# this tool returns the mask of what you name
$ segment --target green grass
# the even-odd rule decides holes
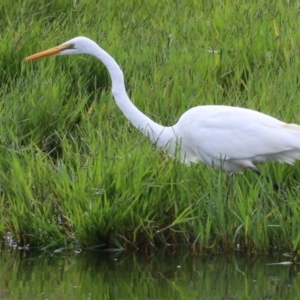
[[[225,175],[200,164],[186,167],[158,150],[127,121],[115,104],[110,92],[110,81],[104,67],[94,58],[87,56],[55,57],[28,63],[22,63],[23,57],[58,44],[78,35],[88,36],[96,41],[118,61],[124,71],[129,95],[138,107],[157,122],[167,125],[174,124],[182,113],[191,107],[203,104],[228,104],[255,109],[292,123],[300,123],[299,77],[300,63],[299,49],[300,39],[298,8],[297,3],[284,1],[145,1],[39,1],[4,1],[0,5],[1,58],[0,65],[0,106],[0,233],[10,232],[21,245],[50,247],[71,246],[79,242],[82,247],[125,247],[145,251],[170,244],[189,244],[196,252],[207,248],[242,249],[249,252],[265,251],[273,247],[296,251],[300,248],[299,162],[294,166],[275,164],[260,166],[262,172],[282,185],[284,194],[273,191],[271,183],[248,172],[235,176],[228,198]],[[86,111],[91,103],[95,108],[90,116]]]

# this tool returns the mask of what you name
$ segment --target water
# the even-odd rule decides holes
[[[187,253],[175,254],[171,253],[157,254],[150,256],[126,253],[83,252],[79,254],[69,253],[48,253],[42,252],[36,253],[7,250],[0,254],[0,299],[69,299],[149,299],[218,299],[222,300],[247,299],[300,299],[299,270],[299,265],[267,265],[289,260],[282,255],[270,256],[261,256],[250,259],[241,254],[232,255],[213,255],[193,256]]]

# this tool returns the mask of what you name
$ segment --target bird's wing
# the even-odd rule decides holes
[[[291,128],[291,126],[276,119],[252,110],[240,109],[232,107],[217,107],[201,111],[188,111],[185,117],[179,120],[178,124],[181,129],[181,133],[182,143],[187,146],[199,155],[203,155],[212,158],[217,158],[239,160],[250,159],[254,161],[256,157],[264,156],[291,150],[296,148],[300,149],[300,127]]]

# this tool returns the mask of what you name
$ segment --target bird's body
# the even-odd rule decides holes
[[[256,170],[255,163],[260,163],[268,161],[277,161],[291,163],[296,159],[300,157],[300,126],[292,124],[287,124],[269,116],[253,110],[236,107],[209,105],[207,106],[199,106],[191,109],[182,115],[175,127],[182,144],[182,153],[188,153],[187,157],[189,162],[195,162],[200,160],[209,165],[222,169],[227,172],[237,172],[245,168],[251,168]]]
[[[84,37],[77,37],[57,47],[29,56],[24,60],[31,60],[52,55],[63,55],[85,53],[97,57],[107,68],[112,81],[112,92],[116,103],[131,123],[161,149],[167,151],[171,156],[175,156],[179,148],[182,162],[187,164],[201,161],[210,166],[223,170],[228,173],[241,171],[247,167],[257,171],[255,164],[270,161],[275,161],[291,163],[300,158],[300,126],[293,124],[287,124],[277,119],[257,111],[238,107],[211,105],[198,106],[190,109],[183,114],[175,125],[166,127],[156,123],[141,112],[130,100],[126,92],[124,81],[123,72],[113,58],[93,41]]]

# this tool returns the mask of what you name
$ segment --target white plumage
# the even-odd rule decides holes
[[[300,126],[293,124],[288,124],[265,114],[252,110],[238,107],[211,105],[197,106],[185,112],[174,126],[166,127],[156,123],[146,116],[133,105],[128,96],[125,89],[123,73],[113,58],[93,41],[84,37],[77,37],[66,42],[61,45],[25,58],[26,61],[52,55],[63,55],[85,53],[96,57],[107,67],[112,83],[112,91],[116,103],[132,124],[160,148],[166,151],[173,157],[176,153],[178,145],[180,146],[181,159],[183,163],[202,162],[217,169],[221,169],[228,173],[241,171],[247,167],[257,171],[255,164],[270,161],[278,161],[292,164],[295,160],[300,158]]]
[[[256,111],[237,107],[223,106],[216,106],[200,106],[190,109],[182,116],[174,127],[179,129],[175,130],[182,139],[182,146],[183,150],[189,153],[189,160],[195,162],[197,158],[209,165],[220,167],[227,172],[236,172],[248,167],[256,170],[254,164],[269,161],[277,161],[291,163],[296,159],[300,157],[300,126],[292,124],[286,124],[274,118]]]

